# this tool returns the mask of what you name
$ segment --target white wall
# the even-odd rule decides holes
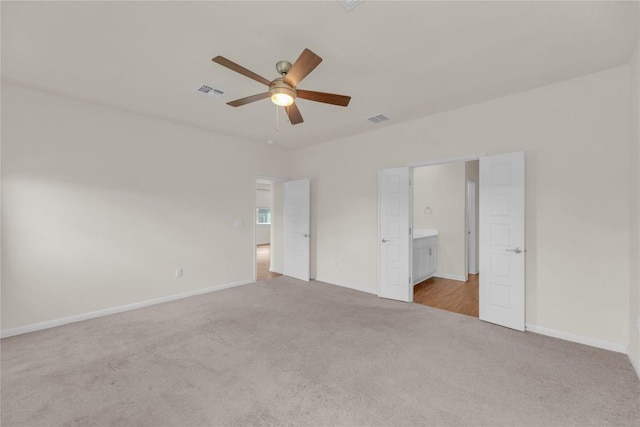
[[[289,176],[290,154],[285,151],[133,114],[2,83],[2,330],[223,284],[251,280],[253,268],[253,219],[255,176]],[[175,267],[184,267],[184,278],[174,278]],[[236,217],[242,220],[242,227],[234,227]]]
[[[621,345],[628,343],[629,271],[629,163],[628,111],[629,70],[627,65],[413,121],[294,151],[292,165],[294,178],[309,177],[312,183],[313,274],[320,280],[373,292],[377,290],[377,169],[406,165],[411,162],[441,159],[485,151],[490,154],[526,150],[526,177],[527,291],[526,319],[527,323]]]
[[[271,197],[272,199],[271,184],[258,184],[256,187],[256,208],[267,208],[271,209],[272,204]],[[256,245],[269,244],[271,240],[271,224],[256,224]]]
[[[437,258],[437,268],[436,275],[457,280],[465,280],[466,272],[466,243],[465,226],[466,218],[465,207],[466,189],[465,162],[450,163],[414,168],[413,173],[413,225],[415,229],[438,229]],[[431,211],[424,212],[427,206]]]
[[[630,201],[630,267],[629,274],[630,286],[629,299],[630,303],[629,318],[629,357],[640,377],[640,240],[640,115],[640,67],[639,44],[636,48],[635,52],[630,61],[630,122],[630,147],[631,152],[629,157],[630,177],[629,197]]]

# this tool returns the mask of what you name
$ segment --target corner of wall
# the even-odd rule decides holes
[[[636,372],[640,378],[640,56],[639,52],[640,46],[639,41],[629,63],[629,82],[630,86],[629,115],[630,173],[629,198],[630,202],[629,221],[630,234],[629,261],[629,337],[628,356]]]

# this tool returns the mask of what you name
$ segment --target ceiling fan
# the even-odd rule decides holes
[[[282,76],[271,81],[221,56],[216,56],[212,61],[259,82],[269,87],[269,91],[228,102],[227,104],[234,107],[238,107],[253,102],[270,97],[274,104],[284,107],[292,125],[304,122],[295,101],[296,97],[318,102],[347,107],[352,97],[342,95],[297,89],[297,85],[312,71],[320,64],[323,59],[308,49],[304,50],[293,65],[287,61],[280,61],[276,63],[276,69]]]

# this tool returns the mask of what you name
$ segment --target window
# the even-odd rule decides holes
[[[271,224],[271,209],[267,208],[258,208],[257,211],[257,224]]]

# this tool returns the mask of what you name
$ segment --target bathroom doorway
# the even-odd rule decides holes
[[[518,151],[491,155],[479,154],[456,158],[410,164],[404,167],[383,168],[378,171],[378,248],[379,260],[378,283],[378,297],[407,302],[414,302],[414,285],[435,277],[462,281],[453,273],[442,272],[440,268],[442,256],[448,256],[444,246],[440,248],[441,241],[429,242],[429,230],[437,230],[437,236],[446,237],[444,233],[432,226],[420,231],[421,225],[416,223],[416,237],[427,238],[421,245],[414,241],[414,210],[428,216],[437,212],[428,204],[414,203],[414,172],[420,167],[478,160],[477,198],[479,207],[477,237],[479,245],[477,250],[479,277],[479,319],[488,322],[520,331],[525,330],[525,166],[525,151]],[[462,264],[464,278],[468,278],[468,266],[466,262]],[[465,213],[455,216],[465,223]],[[463,232],[462,242],[467,242]],[[447,277],[443,274],[451,274],[455,277]],[[425,230],[428,235],[419,235]],[[414,251],[414,243],[419,250]]]
[[[479,287],[477,235],[478,199],[479,164],[478,160],[444,163],[413,168],[413,260],[413,302],[474,317],[479,317]]]

